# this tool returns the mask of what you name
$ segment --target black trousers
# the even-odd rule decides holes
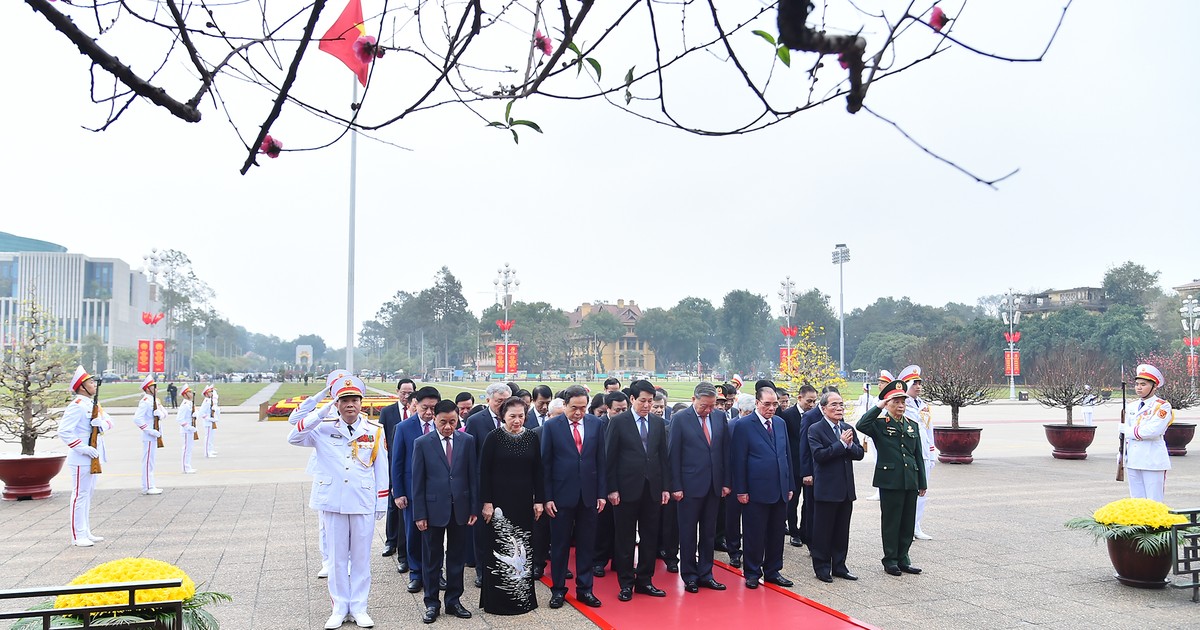
[[[385,521],[385,530],[386,534],[385,543],[385,547],[393,547],[399,550],[396,559],[407,558],[406,551],[406,536],[401,515],[401,511],[395,505],[394,500],[389,499],[388,509]]]
[[[466,540],[471,528],[456,523],[452,508],[452,517],[446,527],[436,527],[430,526],[422,533],[422,565],[424,588],[424,603],[426,607],[439,607],[439,581],[441,577],[444,557],[446,566],[446,583],[445,602],[447,607],[458,604],[464,591],[463,579],[466,556]]]
[[[713,492],[698,496],[690,496],[686,494],[678,504],[680,576],[684,583],[713,578],[712,570],[719,495]]]
[[[553,519],[544,514],[533,524],[532,540],[533,548],[532,552],[533,560],[533,568],[544,570],[546,565],[550,558],[551,540],[551,522]],[[481,572],[477,564],[477,573]]]
[[[658,535],[662,508],[661,493],[652,493],[646,481],[640,498],[632,501],[623,498],[613,510],[615,538],[613,563],[620,587],[632,587],[636,584],[647,585],[651,583],[657,561]],[[639,550],[636,571],[634,565],[635,547]]]
[[[786,525],[786,498],[774,503],[761,503],[751,502],[743,505],[744,548],[744,575],[748,581],[764,577],[774,577],[780,575],[783,565],[784,532]]]
[[[679,537],[678,514],[678,502],[672,499],[662,509],[662,513],[660,521],[659,554],[667,564],[678,563],[679,559]]]
[[[570,505],[556,502],[557,514],[551,521],[551,558],[552,592],[565,594],[567,590],[565,582],[571,543],[571,537],[573,532],[576,552],[575,577],[577,594],[591,592],[593,584],[593,557],[596,540],[597,511],[594,503],[578,502]]]
[[[787,535],[799,538],[804,542],[804,538],[801,533],[800,506],[804,485],[803,487],[802,478],[798,477],[794,480],[796,488],[800,490],[794,494],[792,499],[788,502],[787,511]]]
[[[813,497],[813,487],[810,485],[801,485],[802,504],[800,510],[800,537],[805,544],[811,544],[813,537],[813,510],[815,505],[815,501]]]
[[[814,571],[817,576],[828,576],[833,572],[844,573],[848,572],[846,561],[848,550],[851,519],[853,508],[853,501],[816,501],[814,511],[813,536],[809,546]]]
[[[743,505],[733,495],[725,498],[724,505],[725,509],[724,522],[725,526],[724,531],[726,546],[730,556],[740,555],[742,551],[742,545],[743,529],[742,525],[743,513]]]
[[[593,559],[595,567],[605,567],[614,557],[615,531],[614,512],[609,504],[597,517],[595,544]]]
[[[718,500],[716,521],[714,533],[714,544],[720,542],[725,542],[726,534],[726,519],[727,503],[728,497],[720,497]]]

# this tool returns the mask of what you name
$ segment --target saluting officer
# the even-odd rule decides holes
[[[67,465],[74,484],[71,497],[71,524],[72,545],[82,547],[90,547],[104,538],[92,534],[90,527],[90,503],[95,484],[95,478],[91,471],[92,460],[98,460],[102,463],[107,462],[103,433],[112,427],[111,418],[101,408],[96,418],[92,419],[93,399],[96,393],[96,383],[81,365],[76,370],[71,382],[71,390],[76,394],[64,411],[58,427],[58,435],[69,449]],[[89,443],[93,426],[99,430],[94,448]]]
[[[176,421],[180,424],[182,448],[182,472],[187,475],[197,472],[192,466],[192,456],[194,436],[197,432],[197,428],[193,424],[193,404],[194,392],[187,383],[179,393]]]
[[[166,417],[165,409],[158,403],[156,396],[156,385],[152,373],[143,380],[141,387],[143,394],[133,418],[135,425],[142,431],[141,476],[141,489],[143,495],[157,495],[162,493],[161,489],[156,486],[154,477],[158,440],[162,434],[160,430],[154,428],[156,418],[160,421]]]
[[[858,431],[872,438],[877,450],[877,459],[873,485],[880,489],[881,531],[884,555],[882,560],[886,573],[897,576],[902,573],[919,574],[921,569],[912,565],[908,554],[913,538],[917,497],[926,493],[926,478],[919,431],[916,423],[904,416],[907,395],[905,382],[897,380],[886,385],[879,395],[879,402],[864,414],[855,427]]]
[[[382,427],[360,415],[365,384],[358,377],[346,377],[336,384],[333,397],[338,416],[332,416],[330,404],[314,412],[296,423],[288,437],[289,444],[315,448],[314,488],[309,507],[320,511],[327,536],[326,544],[332,563],[328,583],[333,612],[324,627],[330,629],[339,628],[349,615],[358,627],[373,627],[373,622],[367,613],[367,603],[371,584],[370,553],[374,529],[374,521],[384,518],[390,489],[385,438]]]
[[[902,370],[899,379],[906,383],[908,396],[905,408],[905,417],[917,423],[921,441],[921,448],[927,484],[929,483],[932,471],[937,462],[937,453],[934,441],[931,410],[926,401],[920,397],[923,391],[923,381],[921,368],[917,365],[910,365]],[[921,540],[932,540],[932,536],[925,533],[922,528],[922,521],[928,499],[927,493],[918,497],[914,528],[914,538]]]
[[[1163,503],[1166,471],[1172,468],[1163,435],[1175,417],[1170,403],[1154,394],[1164,381],[1162,373],[1152,365],[1140,363],[1137,367],[1134,386],[1139,400],[1134,415],[1119,427],[1125,442],[1124,451],[1125,465],[1131,498],[1147,498]]]
[[[352,375],[348,370],[338,369],[328,375],[324,388],[315,394],[304,399],[298,407],[289,414],[288,422],[294,425],[314,411],[319,403],[328,397],[333,386],[341,380]],[[318,544],[322,559],[322,565],[317,574],[317,578],[327,578],[331,567],[331,562],[326,543],[326,534],[323,521],[320,517],[320,513],[317,509],[318,519]],[[315,451],[311,455],[305,471],[307,475],[314,476],[312,492],[314,496],[317,484],[315,477],[317,465],[317,455]]]

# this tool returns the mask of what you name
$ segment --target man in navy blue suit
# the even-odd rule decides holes
[[[463,578],[466,556],[466,541],[477,518],[476,507],[478,500],[476,451],[473,436],[456,430],[459,419],[455,404],[448,400],[438,401],[434,409],[437,430],[415,440],[412,467],[412,511],[415,524],[423,539],[424,623],[432,623],[440,614],[438,582],[442,573],[443,553],[446,560],[446,577],[445,608],[447,613],[460,618],[469,618],[473,615],[459,602],[464,591]]]
[[[679,530],[680,576],[688,593],[697,593],[700,586],[716,590],[726,590],[725,584],[715,581],[712,570],[719,498],[730,494],[726,465],[729,454],[727,420],[724,411],[715,409],[717,393],[714,385],[703,381],[695,387],[691,406],[674,413],[668,439],[668,453],[672,498],[678,503],[677,514]]]
[[[538,385],[531,391],[531,402],[524,427],[531,429],[537,428],[548,419],[548,410],[550,402],[553,397],[552,389],[545,385]]]
[[[416,527],[412,509],[407,509],[412,490],[411,485],[414,442],[421,436],[436,432],[434,425],[434,409],[441,399],[439,391],[427,385],[414,393],[417,413],[398,424],[391,451],[392,467],[391,473],[394,501],[398,507],[405,510],[404,514],[407,534],[407,549],[409,576],[408,592],[417,593],[423,589],[422,555],[423,543],[420,532]]]
[[[794,483],[789,456],[786,424],[774,417],[779,400],[773,387],[761,387],[756,392],[756,412],[740,419],[732,433],[730,459],[733,490],[739,503],[743,506],[744,570],[746,588],[758,588],[760,578],[782,587],[790,587],[793,583],[782,576],[784,535],[787,503],[794,494]]]
[[[593,581],[592,569],[597,517],[606,505],[605,435],[599,418],[585,413],[590,399],[584,387],[574,385],[565,389],[560,397],[565,400],[564,414],[550,419],[542,428],[541,439],[542,462],[545,478],[545,512],[551,519],[551,564],[552,582],[550,608],[560,608],[564,604],[567,588],[565,583],[572,531],[574,535],[576,559],[576,599],[592,608],[602,605],[592,591]]]
[[[379,420],[384,429],[388,447],[389,469],[392,460],[390,447],[394,442],[395,429],[404,419],[403,411],[407,406],[409,399],[415,390],[415,382],[408,378],[404,378],[397,383],[397,392],[398,402],[384,407],[381,411]],[[393,491],[385,522],[385,546],[382,556],[389,557],[395,554],[398,548],[402,549],[406,548],[406,537],[404,529],[401,525],[401,510],[396,507],[395,500],[398,495]],[[400,553],[398,572],[403,573],[408,571],[406,553]]]
[[[856,498],[852,462],[862,460],[865,454],[853,428],[844,421],[844,402],[837,392],[828,392],[821,397],[819,408],[823,415],[822,420],[809,426],[807,436],[813,462],[813,496],[815,503],[813,518],[813,538],[809,543],[815,575],[822,581],[831,583],[834,576],[849,580],[858,579],[846,567],[853,502]]]
[[[465,431],[475,439],[477,461],[481,455],[483,443],[488,434],[501,427],[500,409],[505,400],[515,394],[510,384],[495,382],[486,387],[484,401],[487,407],[467,418]],[[472,530],[475,568],[475,577],[474,584],[478,588],[482,587],[482,576],[488,559],[484,557],[488,546],[484,538],[486,530],[482,527]]]

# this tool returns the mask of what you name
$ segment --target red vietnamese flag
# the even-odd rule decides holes
[[[367,82],[369,67],[369,63],[361,60],[354,53],[353,46],[359,37],[366,34],[362,13],[361,0],[350,0],[340,16],[325,34],[319,45],[319,49],[328,53],[340,60],[356,74],[361,84],[365,86]]]

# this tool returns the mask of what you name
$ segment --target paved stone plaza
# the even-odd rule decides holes
[[[871,493],[868,463],[855,466],[859,495],[852,524],[849,566],[862,579],[824,584],[814,578],[807,550],[786,547],[785,575],[796,581],[795,592],[882,628],[1007,628],[1036,625],[1058,628],[1195,628],[1200,606],[1190,601],[1190,590],[1141,591],[1117,584],[1104,548],[1084,533],[1063,529],[1062,523],[1128,493],[1125,484],[1114,482],[1117,404],[1097,410],[1098,436],[1086,461],[1053,460],[1040,423],[1061,420],[1066,414],[1030,403],[1003,402],[964,410],[962,424],[985,427],[974,465],[939,465],[933,472],[925,528],[936,540],[913,543],[912,559],[923,575],[895,577],[884,574],[880,562],[878,503],[865,500]],[[218,458],[206,460],[198,447],[194,461],[198,475],[180,475],[178,434],[166,430],[167,447],[159,451],[158,483],[164,495],[140,496],[135,441],[139,439],[129,415],[119,415],[107,446],[113,460],[99,480],[92,515],[94,532],[108,539],[88,549],[70,547],[68,525],[69,480],[62,474],[55,482],[56,494],[48,500],[0,504],[0,588],[60,585],[96,563],[128,556],[151,557],[177,564],[205,589],[230,593],[235,602],[212,609],[226,630],[320,628],[330,611],[325,581],[314,578],[321,562],[316,546],[316,516],[306,507],[309,483],[303,472],[310,451],[286,445],[287,422],[259,422],[247,408],[244,413],[227,413],[219,431]],[[421,627],[421,596],[408,594],[391,558],[381,558],[382,522],[379,542],[372,556],[374,582],[369,609],[379,629]],[[554,611],[544,607],[550,593],[539,584],[539,610],[517,618],[478,614],[476,590],[468,583],[464,604],[477,614],[470,621],[442,617],[436,625],[462,629],[492,627],[594,628],[570,606]],[[1174,507],[1200,507],[1200,442],[1190,456],[1173,458],[1167,484],[1167,502]],[[597,592],[605,607],[621,605],[614,592]],[[948,409],[934,408],[937,424],[948,423]],[[721,597],[720,593],[704,591],[701,597]],[[1195,422],[1195,411],[1180,417]],[[657,582],[678,578],[664,573]]]

